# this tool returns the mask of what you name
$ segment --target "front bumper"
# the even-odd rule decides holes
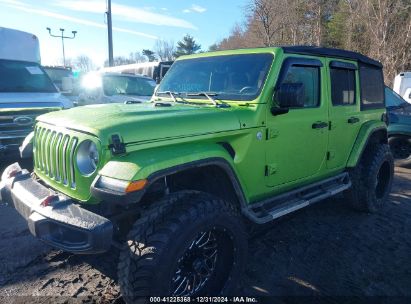
[[[21,170],[17,164],[13,164],[6,169],[5,172],[14,166],[14,172],[13,177],[7,178],[3,176],[0,185],[0,201],[13,205],[20,215],[26,219],[30,232],[35,236],[47,243],[53,246],[66,251],[83,254],[98,253],[104,252],[108,250],[112,243],[113,225],[110,220],[87,210],[76,204],[70,198],[47,187],[41,184],[33,178],[27,170]],[[45,198],[53,198],[45,204]],[[15,167],[19,169],[16,173]]]

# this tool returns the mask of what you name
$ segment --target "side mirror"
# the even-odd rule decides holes
[[[73,90],[74,85],[73,84],[73,78],[69,77],[63,77],[62,80],[62,91],[65,92],[72,92]]]
[[[304,106],[305,95],[304,84],[302,83],[282,83],[276,91],[274,97],[276,101],[280,108],[303,108]]]

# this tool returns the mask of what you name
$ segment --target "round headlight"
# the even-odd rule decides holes
[[[84,140],[79,146],[76,157],[77,166],[79,170],[82,175],[89,175],[93,173],[96,169],[99,161],[99,155],[96,144],[90,140]]]

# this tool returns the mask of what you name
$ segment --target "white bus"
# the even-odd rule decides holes
[[[112,67],[106,67],[101,69],[100,71],[105,72],[128,74],[141,75],[149,77],[153,79],[158,83],[164,76],[172,65],[173,61],[165,61],[161,62],[151,62],[137,63]]]

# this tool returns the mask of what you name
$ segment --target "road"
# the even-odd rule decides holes
[[[292,296],[325,296],[338,302],[339,296],[399,296],[400,303],[411,302],[402,297],[411,297],[411,169],[396,168],[395,182],[390,200],[382,211],[376,214],[362,214],[351,210],[341,197],[327,200],[283,218],[267,226],[250,239],[248,264],[240,287],[242,295],[258,296],[265,295],[274,295],[280,298]],[[63,303],[70,297],[75,297],[75,301],[82,302],[92,300],[122,304],[116,277],[116,263],[118,252],[114,249],[107,254],[96,256],[77,256],[50,248],[30,235],[24,222],[10,206],[0,205],[0,301],[9,301],[16,296],[38,303],[52,302]]]

